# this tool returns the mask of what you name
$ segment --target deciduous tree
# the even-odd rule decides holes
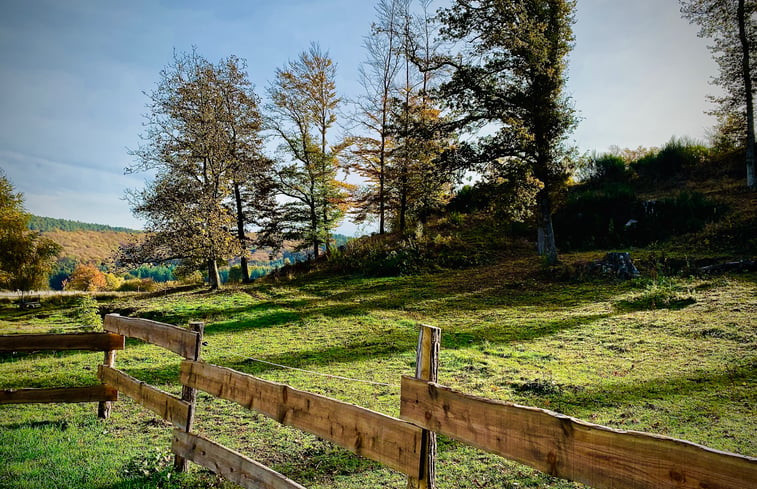
[[[753,190],[757,189],[757,171],[755,167],[755,142],[754,109],[755,83],[757,82],[757,0],[680,0],[682,16],[700,27],[699,36],[712,39],[713,43],[710,47],[721,73],[713,79],[714,84],[721,86],[727,93],[722,97],[710,97],[719,107],[713,111],[723,125],[735,120],[741,120],[745,123],[740,131],[746,153],[746,162],[747,184]]]
[[[147,221],[148,236],[141,245],[127,250],[126,257],[138,262],[182,259],[185,265],[207,266],[211,288],[219,288],[218,262],[243,254],[246,242],[244,229],[251,216],[240,211],[241,188],[260,188],[270,185],[269,161],[260,155],[261,140],[260,136],[261,120],[258,110],[258,101],[244,72],[245,62],[232,56],[214,65],[193,51],[186,54],[175,54],[172,62],[162,72],[156,89],[149,94],[150,100],[143,146],[132,152],[138,162],[126,171],[149,170],[155,172],[155,178],[145,189],[130,195],[133,212]]]
[[[313,44],[308,51],[302,52],[297,59],[276,71],[274,80],[268,89],[271,100],[268,126],[282,142],[280,149],[288,160],[279,165],[277,189],[287,200],[283,207],[281,219],[286,229],[287,237],[301,240],[311,246],[315,257],[319,255],[320,244],[324,244],[328,253],[330,248],[331,234],[343,217],[348,203],[348,185],[337,179],[340,163],[339,158],[346,146],[344,142],[331,145],[328,138],[337,118],[336,110],[340,102],[335,86],[336,67],[328,54],[321,51],[318,45]]]
[[[0,288],[28,291],[47,287],[48,277],[57,256],[63,250],[58,244],[27,227],[31,216],[23,210],[23,196],[19,193],[15,193],[11,182],[0,172]]]
[[[486,127],[488,135],[479,136],[477,145],[478,159],[495,176],[513,162],[526,165],[529,171],[541,184],[536,200],[539,253],[552,263],[558,258],[552,222],[554,195],[563,188],[571,169],[570,148],[564,142],[576,123],[572,108],[563,92],[567,57],[572,47],[575,0],[456,0],[452,6],[441,11],[442,33],[446,39],[463,44],[461,57],[451,57],[443,62],[454,68],[451,79],[441,87],[440,94],[453,110],[461,114],[460,124],[474,130]]]

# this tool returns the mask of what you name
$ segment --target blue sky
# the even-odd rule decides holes
[[[338,62],[337,88],[345,98],[358,95],[357,69],[364,56],[361,44],[373,18],[373,0],[190,1],[1,0],[0,13],[0,166],[25,198],[27,209],[35,214],[122,226],[141,227],[123,199],[124,189],[143,187],[145,175],[123,175],[123,169],[132,162],[126,150],[138,146],[146,100],[143,91],[151,91],[174,49],[187,52],[195,44],[202,55],[214,61],[232,54],[246,59],[251,80],[262,97],[275,69],[316,41]],[[571,56],[568,90],[582,119],[574,138],[580,149],[604,151],[611,145],[626,147],[661,145],[674,135],[702,138],[714,121],[702,112],[709,107],[704,96],[716,90],[707,82],[716,70],[704,41],[696,37],[696,29],[680,18],[677,0],[578,0],[575,49]],[[356,228],[348,222],[340,231],[352,234]]]

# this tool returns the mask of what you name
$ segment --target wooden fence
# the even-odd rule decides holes
[[[757,488],[757,458],[717,451],[685,441],[652,434],[618,430],[593,424],[546,410],[477,397],[454,391],[437,383],[440,330],[423,325],[419,336],[415,377],[402,377],[400,419],[330,398],[200,361],[203,323],[190,323],[191,330],[147,320],[109,315],[105,319],[106,333],[84,335],[37,335],[0,337],[0,350],[35,350],[34,344],[52,348],[106,350],[105,362],[97,372],[103,384],[96,389],[82,391],[78,388],[47,390],[46,395],[30,394],[28,390],[0,391],[0,402],[64,402],[71,399],[113,401],[118,390],[175,425],[172,444],[177,470],[185,470],[189,459],[246,488],[292,489],[304,486],[239,453],[192,432],[197,389],[234,402],[290,426],[306,431],[407,475],[410,488],[434,488],[436,456],[436,432],[561,478],[582,482],[598,489],[736,489]],[[114,350],[123,348],[123,336],[139,338],[168,349],[184,357],[181,367],[182,398],[165,393],[114,368]]]
[[[0,336],[0,352],[31,352],[35,351],[66,350],[104,351],[106,357],[113,357],[115,351],[124,349],[125,340],[123,336],[109,333],[68,333],[70,334],[14,335]],[[99,385],[80,387],[52,388],[28,388],[0,390],[0,404],[35,403],[65,403],[98,402],[100,406],[97,413],[102,417],[108,417],[105,409],[106,403],[119,399],[117,389],[104,383]]]

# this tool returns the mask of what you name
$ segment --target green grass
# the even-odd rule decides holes
[[[757,435],[754,419],[757,402],[757,278],[754,274],[728,278],[623,283],[605,282],[565,283],[543,282],[538,258],[525,258],[469,270],[398,278],[314,277],[282,283],[264,283],[212,293],[189,291],[146,299],[114,299],[107,307],[176,324],[206,320],[204,360],[395,415],[399,415],[399,376],[413,373],[418,323],[442,327],[440,382],[469,393],[546,408],[608,426],[659,433],[754,457]],[[96,420],[94,404],[0,406],[0,487],[232,487],[193,464],[188,475],[170,471],[170,427],[124,397],[108,421]],[[300,431],[285,427],[240,406],[200,393],[195,431],[263,462],[310,488],[405,487],[403,476]],[[516,487],[576,487],[441,436],[439,447],[438,482],[439,488]],[[95,371],[102,354],[69,352],[0,356],[0,388],[95,384]],[[178,394],[178,357],[159,348],[130,340],[115,365],[138,378]],[[0,333],[75,329],[69,305],[45,304],[41,310],[22,313],[5,305],[0,311]],[[391,384],[384,387],[341,380],[259,364],[253,358],[325,373]]]

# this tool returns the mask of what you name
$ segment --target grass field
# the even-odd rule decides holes
[[[206,320],[204,360],[398,416],[400,375],[413,373],[418,323],[442,327],[440,382],[465,392],[546,408],[604,425],[663,434],[746,455],[757,455],[757,321],[757,276],[642,280],[629,283],[544,281],[538,259],[529,257],[468,270],[398,278],[312,277],[278,284],[266,283],[214,292],[189,291],[146,299],[132,297],[112,299],[107,308],[184,326],[190,320]],[[123,396],[107,422],[96,418],[96,404],[0,406],[0,488],[32,488],[233,487],[193,464],[188,475],[171,472],[170,427]],[[200,393],[195,431],[263,462],[310,488],[404,487],[405,477],[307,434],[287,428],[236,405]],[[578,487],[442,437],[440,441],[437,483],[440,488]],[[63,352],[0,356],[0,388],[67,386],[96,383],[95,373],[102,354]],[[178,394],[178,356],[130,339],[115,365],[138,378]],[[0,305],[0,334],[76,330],[69,305],[59,299],[31,312]],[[254,358],[319,372],[389,384],[377,385],[346,381],[259,363]]]

